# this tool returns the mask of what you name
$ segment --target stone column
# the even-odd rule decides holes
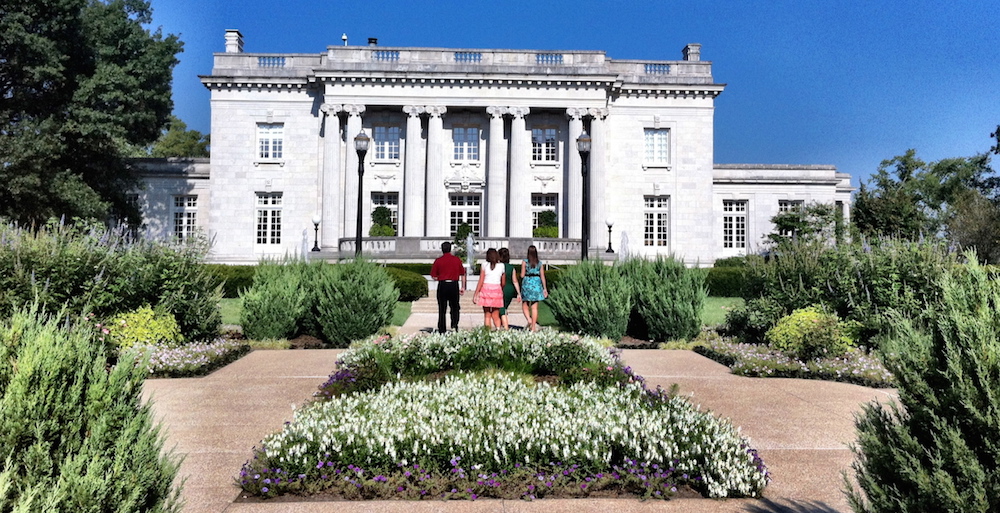
[[[485,219],[486,219],[484,236],[493,237],[507,237],[507,191],[508,187],[507,172],[507,147],[504,137],[504,116],[507,112],[506,107],[490,106],[486,109],[490,117],[487,154],[486,184]]]
[[[425,235],[424,202],[426,191],[424,162],[421,140],[422,129],[420,116],[424,111],[424,106],[418,106],[408,105],[403,107],[404,113],[408,114],[405,136],[405,153],[403,190],[400,199],[402,203],[402,215],[400,220],[399,235],[410,237],[421,237]]]
[[[568,138],[566,142],[568,155],[565,170],[565,184],[563,197],[561,203],[562,211],[565,215],[559,217],[563,219],[564,237],[573,238],[580,238],[582,234],[581,226],[582,220],[582,210],[580,205],[583,189],[581,156],[577,148],[577,140],[583,132],[583,117],[589,113],[586,108],[568,108],[566,112],[569,122]]]
[[[530,109],[526,107],[509,107],[508,112],[512,115],[510,143],[510,177],[508,209],[510,221],[508,229],[510,237],[532,237],[530,208],[531,172],[530,168],[531,150],[531,134],[526,128],[525,116],[530,113]]]
[[[344,111],[348,113],[346,136],[346,156],[344,200],[344,228],[343,235],[349,237],[356,237],[357,213],[357,191],[360,186],[358,172],[358,156],[354,146],[354,139],[362,129],[362,119],[361,114],[365,112],[365,105],[351,105],[344,105]],[[369,149],[370,154],[374,148],[373,140]],[[364,220],[362,220],[362,231],[364,231]],[[367,234],[362,233],[362,238]],[[367,136],[372,137],[372,133]]]
[[[605,124],[605,119],[609,113],[608,108],[592,108],[587,112],[592,116],[591,129],[592,147],[589,172],[591,181],[590,186],[590,248],[601,248],[599,234],[605,233],[607,229],[605,223],[608,214],[607,205],[607,189],[609,185],[607,167],[607,136]]]
[[[340,234],[343,233],[341,226],[342,219],[340,207],[343,193],[340,188],[341,180],[341,124],[339,113],[343,110],[343,106],[338,104],[323,104],[319,107],[324,117],[323,136],[323,163],[321,177],[321,248],[338,248]]]
[[[446,106],[425,106],[425,112],[429,113],[428,124],[426,169],[426,201],[424,206],[426,219],[425,231],[427,236],[449,236],[448,215],[450,206],[445,187],[444,153],[445,151],[443,121],[441,116],[447,112]]]

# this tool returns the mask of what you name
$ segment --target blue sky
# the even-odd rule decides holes
[[[715,162],[720,163],[832,164],[854,176],[854,185],[878,169],[879,162],[914,148],[925,161],[984,153],[992,145],[989,135],[1000,122],[1000,4],[987,1],[910,1],[782,0],[770,1],[676,0],[555,2],[515,0],[495,1],[341,0],[152,0],[154,26],[179,36],[186,45],[174,74],[175,113],[193,129],[210,133],[209,94],[197,77],[211,72],[213,52],[224,51],[224,30],[236,28],[244,34],[246,52],[319,53],[348,34],[350,44],[365,44],[369,36],[386,46],[576,50],[601,50],[616,59],[679,60],[685,43],[702,43],[702,60],[712,61],[715,81],[728,86],[716,101]]]

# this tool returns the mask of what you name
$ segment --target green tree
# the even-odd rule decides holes
[[[150,149],[149,156],[158,158],[177,157],[210,157],[210,136],[195,130],[189,130],[184,122],[171,114],[167,127]]]
[[[135,224],[140,218],[137,206],[129,198],[129,192],[138,188],[138,179],[130,174],[123,157],[127,145],[146,146],[156,140],[172,109],[170,91],[172,72],[183,44],[176,38],[143,28],[151,22],[151,8],[146,0],[34,0],[25,2],[5,2],[0,9],[0,41],[4,52],[0,65],[0,216],[28,224],[37,224],[54,217],[99,219],[126,218]]]
[[[946,232],[949,240],[962,249],[974,249],[981,264],[1000,264],[1000,233],[998,229],[1000,225],[1000,207],[975,189],[966,189],[959,194],[951,207],[946,225]]]

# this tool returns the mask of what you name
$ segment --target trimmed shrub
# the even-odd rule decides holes
[[[602,263],[587,261],[566,270],[561,275],[558,288],[551,291],[547,303],[560,326],[569,331],[618,340],[625,334],[632,308],[632,295],[628,284],[617,268],[603,265]]]
[[[163,437],[154,420],[149,404],[142,401],[141,392],[146,368],[129,353],[123,353],[118,361],[94,335],[94,329],[86,323],[45,317],[37,309],[15,312],[7,323],[0,323],[0,422],[0,508],[4,511],[67,511],[96,512],[129,511],[172,512],[180,510],[178,492],[171,489],[179,467],[179,459],[163,450]]]
[[[325,339],[336,347],[347,347],[352,341],[372,335],[389,322],[392,317],[399,294],[387,272],[376,264],[362,260],[356,260],[349,263],[333,265],[321,264],[319,275],[315,283],[318,312],[317,320]]]
[[[432,264],[430,263],[391,263],[389,264],[385,264],[385,268],[396,268],[416,273],[420,275],[430,275]]]
[[[701,325],[700,317],[706,295],[704,284],[704,273],[699,270],[689,269],[681,262],[672,258],[658,257],[654,260],[631,259],[617,267],[632,289],[632,320],[627,333],[637,338],[662,341],[693,338],[699,333]]]
[[[144,345],[161,344],[174,345],[184,340],[173,315],[168,312],[160,311],[155,311],[148,305],[133,311],[117,315],[106,322],[104,327],[109,331],[108,338],[111,343],[120,350],[125,350],[137,345]]]
[[[726,335],[735,337],[746,343],[757,344],[765,344],[765,335],[785,314],[784,307],[775,300],[767,297],[763,297],[748,300],[745,304],[735,308],[727,313],[725,321],[721,331]]]
[[[834,314],[827,313],[820,307],[814,306],[794,311],[783,318],[772,328],[766,332],[765,338],[772,348],[802,360],[834,357],[843,355],[854,346],[854,342]]]
[[[717,266],[712,268],[707,269],[705,281],[709,296],[716,297],[743,297],[746,284],[743,267],[723,267]]]
[[[856,474],[857,487],[844,478],[853,511],[870,513],[939,511],[984,512],[1000,511],[1000,460],[997,443],[1000,438],[1000,330],[1000,282],[990,278],[971,253],[966,255],[970,265],[962,272],[947,272],[938,283],[942,295],[932,306],[928,322],[916,322],[900,314],[890,314],[891,328],[882,343],[885,365],[896,376],[899,404],[870,403],[856,419],[858,442],[852,448],[857,458],[852,467]]]
[[[714,267],[723,268],[727,268],[732,267],[741,268],[746,266],[748,264],[746,263],[747,257],[745,256],[733,256],[735,257],[730,257],[718,259],[713,263]]]
[[[256,271],[256,266],[213,264],[204,264],[203,267],[213,278],[215,286],[222,286],[223,297],[228,298],[235,298],[239,297],[241,292],[249,288],[252,284],[254,275]]]
[[[373,225],[369,231],[369,236],[376,237],[394,237],[396,234],[396,230],[392,226],[388,225]]]
[[[393,280],[394,284],[399,291],[399,301],[411,302],[429,295],[429,287],[426,279],[421,275],[414,272],[396,268],[389,267],[385,267],[385,270]]]
[[[302,285],[303,268],[307,264],[288,261],[283,262],[263,261],[258,266],[252,286],[242,294],[243,308],[241,316],[241,325],[247,338],[263,340],[291,338],[299,332],[299,323],[307,309],[307,290]]]
[[[558,226],[539,226],[541,227],[534,228],[531,235],[535,238],[557,238],[559,235],[559,230]]]

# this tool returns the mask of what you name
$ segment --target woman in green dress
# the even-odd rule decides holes
[[[504,299],[504,305],[500,310],[501,324],[504,329],[509,329],[509,322],[507,310],[512,300],[520,295],[520,288],[518,280],[514,279],[516,269],[510,262],[510,254],[508,248],[504,247],[499,249],[500,262],[504,263],[505,271],[505,283],[503,291]]]
[[[544,264],[540,261],[536,246],[530,245],[527,251],[527,257],[523,262],[521,270],[521,296],[523,313],[528,321],[528,330],[537,331],[538,303],[548,297],[547,287],[544,270]]]

